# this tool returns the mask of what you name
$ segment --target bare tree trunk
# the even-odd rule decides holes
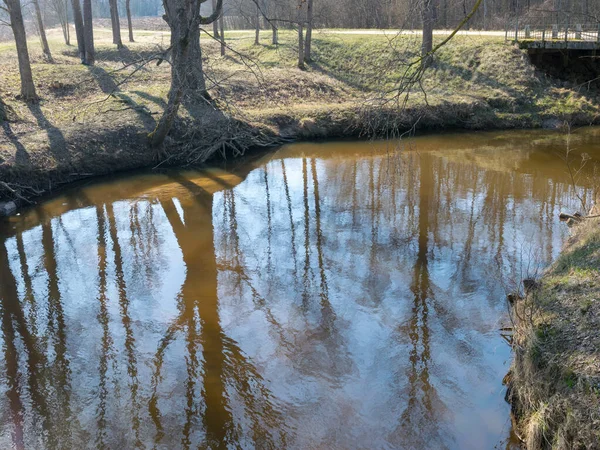
[[[275,1],[271,0],[267,2],[267,9],[269,17],[268,22],[271,27],[272,31],[272,45],[279,46],[279,39],[278,28],[274,20],[275,14],[274,2]]]
[[[442,20],[441,18],[443,28],[446,29],[448,28],[448,0],[442,0]]]
[[[433,27],[434,23],[433,16],[433,0],[423,0],[421,15],[422,14],[423,35],[422,38],[422,47],[421,52],[424,59],[422,64],[427,64],[429,59],[429,54],[433,48]]]
[[[312,56],[311,52],[312,48],[312,40],[313,18],[313,0],[307,0],[307,26],[305,42],[304,47],[304,60],[309,63],[312,61]]]
[[[298,22],[298,47],[299,51],[298,56],[298,68],[303,70],[305,69],[305,65],[304,42],[304,37],[303,26],[302,22]]]
[[[49,62],[53,62],[53,60],[49,47],[47,39],[44,25],[41,11],[38,0],[33,0],[33,3],[35,11],[38,29],[40,36],[44,58]]]
[[[113,42],[119,49],[124,47],[122,41],[121,36],[120,21],[118,9],[117,0],[109,0],[109,5],[111,17],[112,32],[113,38]]]
[[[218,21],[213,22],[213,35],[215,39],[219,39],[220,37],[219,29],[220,25],[220,20]],[[212,10],[215,11],[216,7],[216,0],[212,0]]]
[[[81,62],[85,63],[86,59],[85,55],[86,51],[83,18],[81,11],[80,0],[71,0],[72,4],[73,14],[73,18],[75,26],[76,35],[77,41]]]
[[[11,27],[14,35],[17,51],[21,85],[21,97],[27,101],[37,101],[38,99],[35,88],[28,51],[26,35],[20,1],[18,0],[3,0],[9,13]]]
[[[70,38],[70,25],[68,17],[68,13],[66,3],[65,6],[65,12],[64,19],[65,21],[63,29],[63,33],[65,41],[65,44],[69,46],[71,45]]]
[[[149,136],[151,147],[156,148],[161,147],[168,134],[171,129],[178,112],[184,92],[187,67],[188,51],[188,45],[181,45],[173,46],[172,63],[171,71],[172,77],[167,106],[155,129]],[[171,26],[172,36],[175,30]],[[174,40],[172,37],[171,41],[173,45]]]
[[[51,5],[53,10],[57,16],[59,20],[63,33],[64,40],[66,45],[70,45],[70,35],[68,13],[68,0],[50,0]]]
[[[152,147],[159,147],[164,141],[171,128],[176,117],[181,103],[185,101],[193,101],[206,92],[206,86],[202,71],[202,62],[198,35],[197,49],[195,42],[190,35],[190,39],[181,39],[177,45],[172,42],[173,48],[172,58],[173,58],[171,71],[172,79],[170,90],[168,96],[168,100],[167,107],[156,128],[150,136],[151,143]],[[190,29],[190,34],[194,34]]]
[[[132,17],[131,13],[130,0],[126,0],[125,4],[126,8],[126,12],[128,24],[129,43],[130,42],[135,42],[133,32]]]
[[[218,22],[219,22],[220,33],[221,51],[221,56],[225,56],[226,48],[224,30],[224,14],[220,14]]]
[[[200,44],[200,27],[195,27],[189,30],[188,54],[185,87],[185,93],[182,101],[193,105],[198,101],[202,101],[210,98],[206,88],[206,82],[204,77],[202,55]]]
[[[258,0],[256,0],[256,6],[255,27],[255,40],[254,44],[259,46],[260,42],[260,23],[261,13],[259,4]]]
[[[488,10],[487,1],[485,0],[483,0],[483,29],[486,30],[487,30],[488,26],[487,19],[488,14]]]
[[[95,61],[94,36],[93,38],[93,18],[92,5],[91,0],[83,0],[83,8],[84,28],[85,50],[85,60],[86,64],[90,65],[94,65]]]
[[[216,10],[207,18],[201,17],[200,12],[201,0],[163,0],[165,11],[165,18],[171,30],[171,44],[172,58],[171,73],[172,77],[167,106],[155,129],[149,136],[150,145],[155,149],[162,146],[177,116],[181,103],[188,98],[195,100],[207,95],[202,64],[202,56],[199,39],[199,28],[200,24],[207,25],[218,19],[222,11],[223,0],[218,0]]]

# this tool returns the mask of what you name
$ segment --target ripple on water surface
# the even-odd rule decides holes
[[[0,224],[0,448],[62,449],[95,447],[104,448],[451,448],[472,449],[512,447],[510,421],[501,381],[510,363],[510,349],[498,330],[507,324],[505,302],[506,281],[522,278],[524,266],[545,266],[557,255],[567,231],[556,219],[560,210],[577,210],[574,194],[589,195],[590,184],[582,175],[573,187],[559,153],[564,152],[564,140],[556,134],[516,132],[422,137],[409,142],[299,144],[223,169],[139,174],[78,187]],[[592,143],[599,131],[591,129],[573,136],[579,150],[600,158]]]

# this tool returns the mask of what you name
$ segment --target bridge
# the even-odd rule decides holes
[[[600,22],[588,15],[553,12],[538,12],[511,19],[507,25],[505,39],[517,44],[522,48],[530,50],[530,54],[542,51],[555,51],[574,50],[595,52],[600,49]]]

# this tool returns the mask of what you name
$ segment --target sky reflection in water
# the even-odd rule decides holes
[[[0,225],[0,448],[64,449],[75,448],[447,448],[478,449],[510,446],[510,422],[501,381],[510,361],[510,350],[498,329],[507,325],[504,280],[520,279],[526,266],[545,265],[555,257],[568,230],[556,220],[559,211],[577,209],[565,165],[557,155],[563,147],[560,137],[521,132],[417,138],[400,150],[391,143],[294,144],[266,157],[230,168],[137,175],[74,189]],[[591,129],[574,137],[579,149],[600,157],[593,144],[599,131]],[[576,191],[589,196],[590,179],[581,176]]]

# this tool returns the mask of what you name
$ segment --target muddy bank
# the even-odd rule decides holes
[[[231,123],[235,124],[235,130],[226,136],[220,136],[215,145],[215,134],[198,132],[190,136],[189,130],[202,126],[189,121],[180,123],[162,152],[157,152],[148,147],[147,134],[150,129],[129,124],[108,129],[95,129],[89,126],[79,125],[63,130],[52,130],[47,143],[34,134],[14,143],[24,151],[3,157],[0,152],[0,203],[14,202],[18,206],[24,206],[75,181],[83,179],[139,169],[158,167],[177,167],[235,158],[245,153],[263,150],[288,142],[348,138],[362,139],[393,138],[406,134],[446,131],[558,128],[565,122],[563,118],[548,116],[544,117],[520,114],[500,114],[484,102],[457,104],[448,103],[420,108],[410,108],[400,113],[393,111],[372,111],[362,108],[335,108],[329,111],[309,114],[304,111],[290,111],[260,118],[261,122],[251,123],[232,119],[223,124],[224,129],[231,129]],[[582,114],[569,119],[570,125],[588,125],[598,123],[597,118]]]
[[[549,449],[600,449],[600,219],[589,219],[577,227],[557,261],[543,276],[537,289],[512,309],[515,320],[514,343],[514,358],[510,372],[507,376],[508,386],[507,399],[511,404],[519,436],[528,450]]]
[[[393,49],[385,36],[344,35],[321,33],[315,37],[315,62],[304,71],[296,69],[295,33],[282,31],[280,46],[253,45],[252,32],[231,34],[229,44],[239,53],[221,57],[219,46],[209,41],[202,42],[208,78],[215,84],[209,90],[218,107],[209,115],[190,106],[181,109],[177,127],[162,153],[149,150],[146,139],[165,107],[171,77],[168,64],[137,66],[145,58],[151,58],[165,38],[163,31],[147,30],[125,49],[114,49],[110,34],[99,31],[96,44],[98,62],[93,68],[80,65],[75,49],[62,45],[60,29],[48,31],[56,65],[45,63],[37,42],[30,41],[34,75],[41,102],[31,106],[16,99],[19,88],[16,53],[10,44],[0,48],[0,59],[5,69],[0,74],[0,179],[0,200],[25,203],[78,179],[143,168],[200,164],[211,158],[235,158],[254,149],[274,146],[284,142],[345,138],[399,137],[408,131],[420,133],[448,130],[472,130],[556,128],[567,122],[572,126],[598,124],[600,115],[600,90],[595,82],[583,86],[574,81],[558,80],[536,70],[524,52],[495,38],[457,37],[440,51],[423,81],[423,91],[412,92],[406,106],[383,109],[370,106],[385,92],[394,92],[404,67],[393,61],[399,54],[409,60],[417,43],[406,37],[395,42]]]

